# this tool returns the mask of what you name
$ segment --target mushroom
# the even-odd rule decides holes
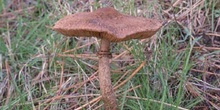
[[[55,23],[55,25],[53,29],[66,36],[79,36],[96,37],[101,39],[100,49],[98,53],[99,61],[99,66],[98,70],[99,74],[99,80],[102,98],[106,110],[113,110],[117,109],[116,95],[115,95],[111,82],[111,76],[110,72],[109,59],[111,58],[110,47],[110,42],[119,42],[128,40],[133,39],[141,39],[148,38],[155,34],[160,28],[162,25],[159,21],[151,19],[149,19],[138,17],[134,17],[129,15],[125,15],[120,13],[113,8],[109,7],[105,7],[107,8],[100,8],[93,12],[82,12],[66,16]]]

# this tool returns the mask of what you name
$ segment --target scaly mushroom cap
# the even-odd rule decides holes
[[[127,40],[132,39],[141,39],[150,37],[156,33],[156,32],[162,25],[161,23],[155,20],[138,17],[128,16],[130,15],[124,15],[115,10],[114,8],[107,7],[105,8],[101,8],[93,12],[84,12],[78,13],[71,15],[69,15],[61,19],[57,22],[56,22],[54,27],[52,28],[55,30],[67,36],[83,36],[92,37],[92,36],[106,39],[112,42],[118,42]]]

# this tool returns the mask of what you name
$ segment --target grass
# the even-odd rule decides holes
[[[220,98],[219,75],[220,71],[219,64],[220,43],[219,42],[219,25],[217,21],[219,20],[219,4],[218,0],[202,0],[182,1],[176,0],[172,2],[168,2],[153,0],[114,0],[105,3],[97,2],[89,3],[82,0],[66,1],[59,2],[54,0],[50,1],[46,0],[40,0],[29,2],[31,3],[10,0],[6,1],[1,0],[0,5],[1,17],[0,26],[0,110],[20,109],[24,110],[37,109],[75,109],[87,104],[83,109],[101,109],[102,101],[95,101],[95,103],[89,104],[88,103],[100,96],[97,75],[97,58],[95,54],[99,48],[98,39],[94,38],[72,38],[63,36],[51,30],[51,28],[57,20],[68,14],[98,9],[98,7],[113,6],[119,11],[127,14],[169,21],[148,43],[146,39],[140,40],[134,40],[112,44],[112,52],[114,57],[111,64],[112,72],[112,80],[113,84],[118,85],[134,73],[135,75],[130,80],[116,90],[120,109],[145,110],[159,109],[160,110],[167,110],[206,109],[210,110],[219,109]],[[146,64],[142,65],[145,60]]]

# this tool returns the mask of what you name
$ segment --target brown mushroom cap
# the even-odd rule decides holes
[[[56,22],[54,27],[52,28],[55,30],[67,36],[83,36],[92,37],[92,36],[106,39],[112,42],[118,42],[127,40],[132,39],[141,39],[150,37],[156,33],[156,31],[163,25],[158,21],[156,20],[143,18],[139,17],[135,17],[127,15],[122,14],[115,10],[114,8],[107,7],[105,8],[101,8],[93,12],[83,12],[70,15],[67,16],[61,19],[57,22]]]

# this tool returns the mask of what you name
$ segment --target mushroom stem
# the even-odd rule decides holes
[[[99,53],[98,52],[99,56],[99,78],[100,86],[102,97],[102,99],[104,103],[105,110],[116,110],[117,108],[116,96],[113,89],[111,82],[111,78],[109,62],[109,58],[111,57],[110,48],[110,41],[109,41],[105,39],[101,39],[101,43]]]

